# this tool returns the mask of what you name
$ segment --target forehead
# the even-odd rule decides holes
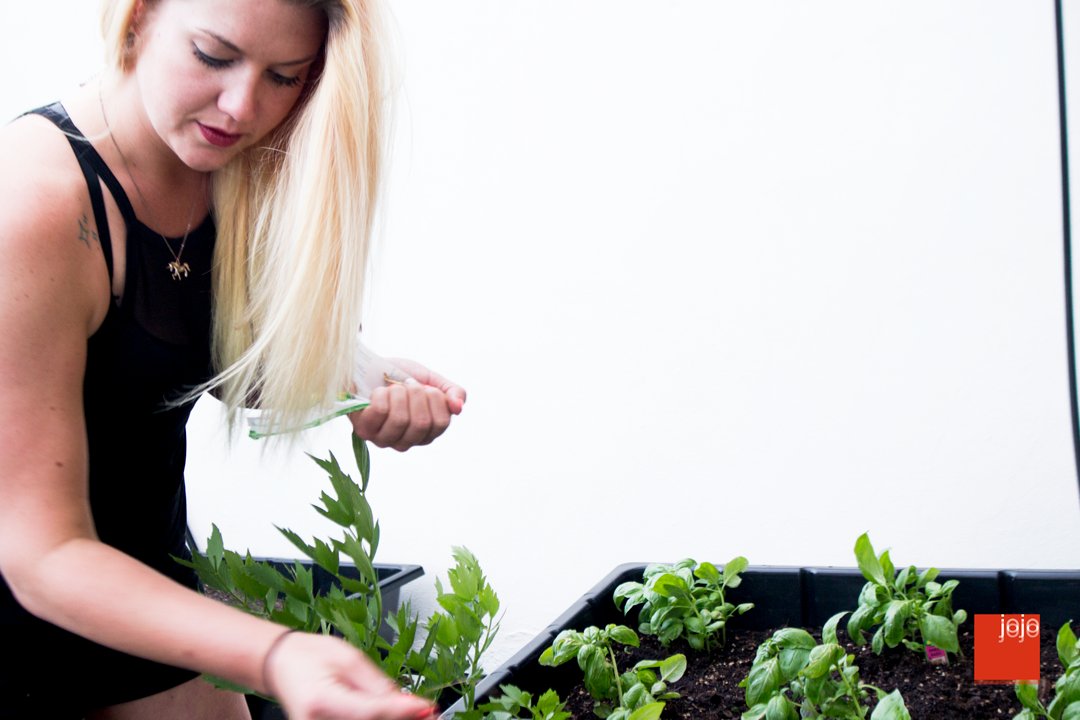
[[[269,63],[293,60],[315,54],[321,46],[326,34],[326,16],[324,11],[284,0],[159,0],[152,9],[148,21],[156,25],[155,32],[174,30],[182,32],[203,32],[225,39],[249,56]]]

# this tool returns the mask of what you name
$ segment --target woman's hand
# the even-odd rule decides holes
[[[389,447],[402,452],[411,447],[430,443],[448,428],[452,415],[460,414],[466,399],[465,390],[417,363],[402,359],[392,359],[392,363],[411,377],[405,381],[377,388],[371,394],[369,407],[349,415],[356,434],[380,447]]]
[[[403,692],[362,653],[340,639],[322,635],[294,632],[281,637],[273,645],[264,663],[266,689],[282,703],[290,720],[432,720],[437,716],[436,709],[426,700]]]

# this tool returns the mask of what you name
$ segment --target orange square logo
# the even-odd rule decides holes
[[[975,614],[974,679],[976,683],[997,684],[1010,684],[1021,681],[1038,682],[1040,677],[1040,616],[1024,614]]]

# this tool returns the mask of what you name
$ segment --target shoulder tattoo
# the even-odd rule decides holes
[[[88,215],[84,213],[78,221],[79,229],[79,240],[83,242],[88,248],[91,247],[91,239],[95,242],[99,242],[98,233],[90,223]]]

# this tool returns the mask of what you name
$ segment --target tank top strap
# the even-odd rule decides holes
[[[59,101],[47,106],[37,108],[26,113],[39,115],[49,120],[64,133],[75,155],[86,181],[100,241],[106,262],[110,279],[113,275],[112,243],[104,201],[99,182],[104,182],[115,201],[127,226],[131,227],[136,220],[134,209],[126,193],[117,178],[86,137],[75,125],[64,107]]]

